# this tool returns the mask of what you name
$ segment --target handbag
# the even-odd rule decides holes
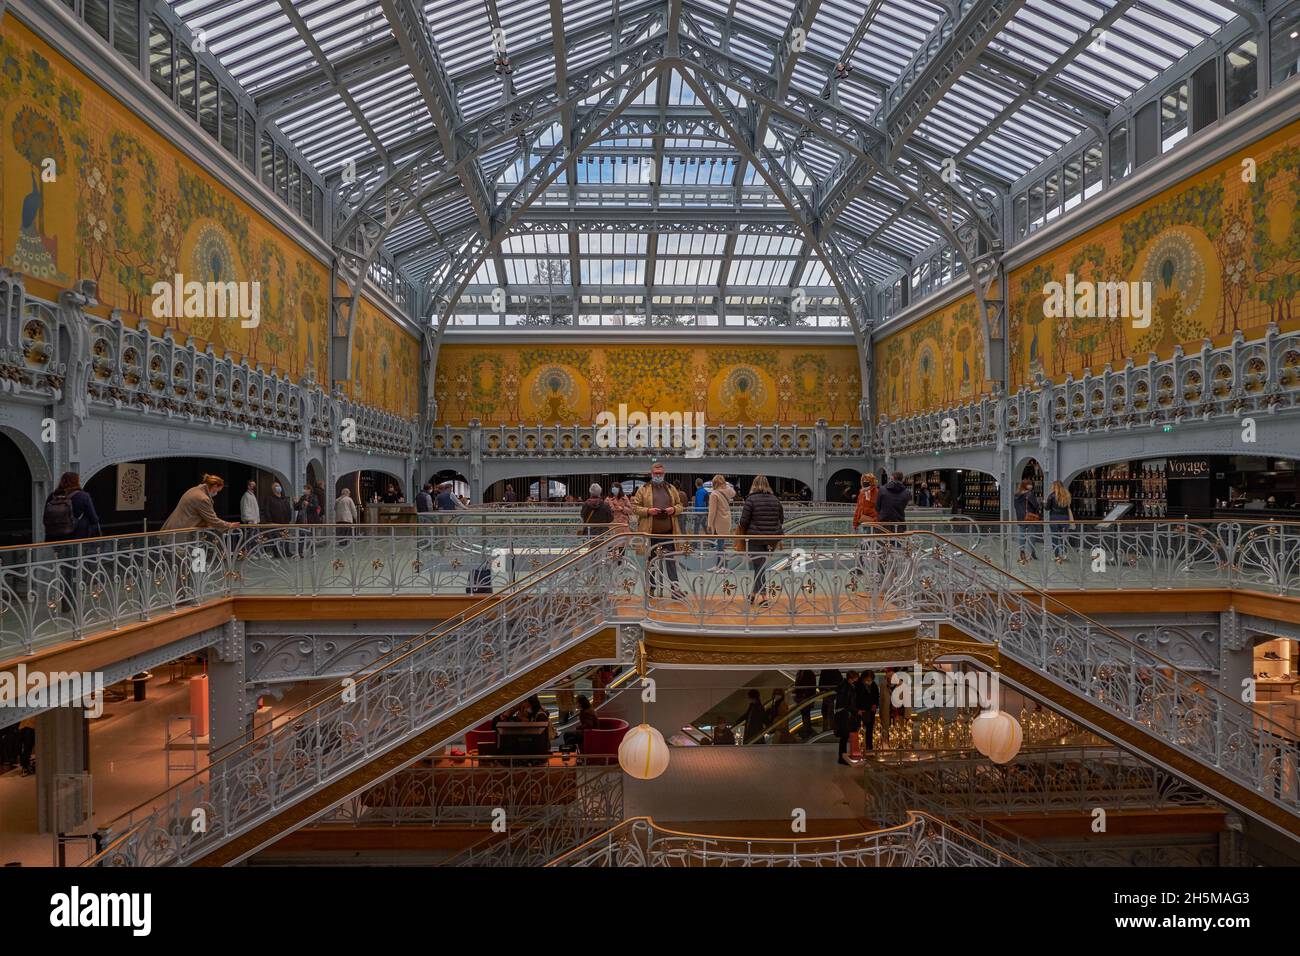
[[[1042,515],[1036,512],[1030,511],[1026,511],[1025,520],[1029,522],[1037,522],[1042,520]]]

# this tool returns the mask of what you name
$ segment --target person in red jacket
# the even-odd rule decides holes
[[[861,486],[857,499],[852,522],[853,532],[857,533],[860,526],[865,525],[873,526],[879,523],[876,503],[879,492],[876,476],[872,473],[864,473],[861,477]]]

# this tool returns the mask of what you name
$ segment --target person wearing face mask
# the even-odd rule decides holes
[[[284,488],[281,482],[277,481],[272,485],[272,494],[266,503],[266,515],[270,524],[277,525],[289,525],[293,523],[293,508],[292,503],[285,493]],[[288,557],[287,529],[279,529],[271,533],[277,541],[277,549],[281,557]]]
[[[162,527],[164,531],[198,528],[214,528],[224,532],[238,527],[238,522],[226,522],[217,515],[212,502],[215,497],[224,487],[224,479],[217,475],[204,474],[200,484],[186,491],[180,499],[177,505]]]
[[[674,597],[681,596],[675,557],[676,546],[675,537],[682,534],[681,517],[686,499],[680,490],[665,481],[665,466],[657,461],[650,470],[650,481],[638,488],[633,498],[633,509],[638,519],[638,533],[649,536],[651,546],[647,562],[647,593],[659,594],[662,590],[662,575],[666,573]],[[662,567],[662,572],[657,581],[650,577],[655,567]],[[656,556],[661,556],[665,559],[655,564]]]

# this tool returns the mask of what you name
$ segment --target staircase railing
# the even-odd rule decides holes
[[[160,865],[194,860],[468,705],[513,678],[574,645],[617,616],[610,600],[609,538],[601,538],[580,553],[567,555],[496,596],[445,622],[421,639],[381,659],[337,689],[314,697],[300,712],[267,734],[224,755],[208,767],[115,821],[108,829],[107,845],[90,863],[113,865]]]
[[[982,642],[998,645],[1000,653],[1040,674],[1062,688],[1241,785],[1291,814],[1300,813],[1300,743],[1255,710],[1100,624],[1074,612],[1055,599],[978,556],[948,542],[926,541],[923,534],[912,534],[908,547],[922,551],[913,607],[919,613],[950,619],[958,628]]]
[[[878,830],[832,837],[763,839],[679,832],[659,825],[647,817],[632,818],[552,861],[548,866],[563,867],[919,867],[964,866],[980,867],[1023,866],[1020,861],[924,812],[908,812],[906,823]]]

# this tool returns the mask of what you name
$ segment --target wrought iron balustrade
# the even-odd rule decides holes
[[[1018,860],[924,812],[908,812],[906,823],[885,829],[834,837],[764,839],[685,833],[666,828],[645,817],[632,818],[549,863],[557,867],[855,867],[1022,866]]]
[[[356,424],[356,440],[342,447],[405,457],[413,454],[418,430],[414,421],[352,400],[339,391],[330,392],[317,383],[310,363],[299,380],[215,351],[210,344],[201,350],[194,339],[144,318],[129,327],[118,310],[103,318],[86,310],[90,300],[83,291],[64,292],[62,305],[27,294],[20,275],[0,268],[0,381],[11,395],[33,394],[56,400],[70,394],[75,415],[83,420],[91,405],[106,409],[129,409],[168,420],[332,445],[345,418]]]
[[[90,862],[100,865],[164,865],[190,862],[437,723],[511,679],[571,647],[617,616],[610,604],[610,562],[601,559],[610,542],[601,539],[587,555],[566,555],[497,596],[443,623],[428,634],[380,658],[341,689],[318,693],[295,709],[283,724],[225,755],[148,803],[122,816],[107,828],[104,850]]]
[[[475,452],[489,458],[536,457],[614,458],[641,457],[653,452],[671,452],[665,428],[662,447],[647,448],[643,442],[626,440],[609,445],[599,440],[601,430],[591,424],[482,426],[472,423],[464,426],[438,425],[428,429],[427,452],[441,457],[469,457]],[[863,428],[852,425],[823,425],[756,424],[752,425],[706,425],[700,440],[703,456],[810,457],[864,456],[866,448]],[[685,451],[678,439],[676,454]]]
[[[579,819],[591,832],[607,828],[622,820],[623,778],[622,769],[606,760],[588,762],[579,756],[562,765],[549,764],[538,766],[535,758],[509,757],[483,757],[472,755],[436,758],[436,765],[410,767],[348,799],[315,821],[315,825],[378,826],[486,826],[492,824],[496,810],[504,810],[508,828],[530,826],[550,819],[557,808]]]
[[[933,542],[928,547],[919,533],[906,546],[921,553],[911,606],[916,613],[947,620],[980,642],[997,645],[999,653],[1043,676],[1065,690],[1240,785],[1291,814],[1300,813],[1300,742],[1255,710],[1102,625],[1073,612],[1047,594],[1012,578],[1007,572],[950,543]]]
[[[32,652],[35,648],[64,640],[76,640],[232,595],[408,595],[463,594],[484,582],[470,579],[486,570],[495,590],[543,566],[558,554],[591,542],[582,526],[568,519],[538,524],[432,515],[416,525],[250,525],[225,533],[209,530],[154,532],[0,548],[0,658]]]
[[[1040,373],[1032,385],[1024,385],[1012,395],[986,397],[926,413],[892,418],[883,415],[870,443],[874,455],[915,455],[966,447],[993,446],[1001,440],[1024,443],[1038,442],[1046,419],[1052,439],[1198,420],[1205,421],[1259,413],[1268,414],[1300,407],[1300,331],[1282,332],[1272,323],[1262,337],[1248,341],[1238,330],[1230,344],[1216,348],[1207,338],[1199,351],[1187,353],[1179,345],[1170,358],[1136,362],[1130,357],[1119,370],[1109,367],[1054,383]],[[944,425],[956,424],[956,441],[943,441]]]

